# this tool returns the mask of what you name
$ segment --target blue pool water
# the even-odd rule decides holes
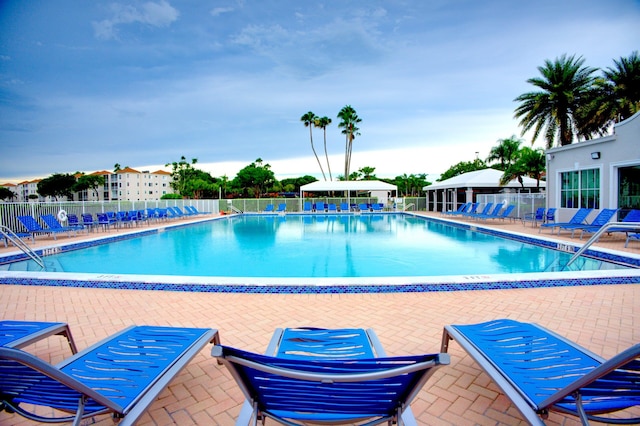
[[[238,216],[223,220],[210,221],[144,236],[46,257],[47,271],[122,274],[252,277],[385,277],[518,273],[550,271],[553,265],[564,264],[571,258],[569,254],[524,243],[475,232],[420,218],[400,214],[368,215],[336,215]],[[601,269],[603,265],[599,260],[587,259],[580,264],[582,270]]]

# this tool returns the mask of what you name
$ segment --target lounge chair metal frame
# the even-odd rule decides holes
[[[597,416],[601,414],[609,413],[640,405],[640,344],[635,345],[610,359],[606,360],[571,341],[537,324],[502,319],[479,324],[444,326],[441,351],[447,353],[450,340],[455,340],[480,366],[485,372],[502,390],[528,422],[533,425],[542,425],[551,410],[577,416],[585,426],[591,420],[614,424],[640,424],[640,418],[630,418],[622,419]]]
[[[235,425],[254,425],[268,417],[287,425],[300,425],[296,421],[329,424],[350,423],[360,420],[368,420],[365,425],[372,425],[388,422],[396,422],[400,425],[417,425],[409,404],[438,366],[449,364],[449,356],[445,354],[424,355],[388,358],[373,329],[327,329],[301,328],[297,329],[276,329],[264,356],[222,346],[215,346],[211,353],[227,367],[247,398]],[[378,382],[392,380],[400,375],[415,375],[406,385],[405,393],[395,396],[397,405],[389,412],[380,413],[379,406],[385,403],[367,393],[367,389],[371,388],[373,393]],[[252,383],[256,377],[275,379],[281,384],[280,389],[259,388]],[[347,398],[352,397],[352,402],[333,398],[334,392]],[[344,388],[354,385],[362,387],[357,391]],[[385,399],[395,398],[390,393],[385,391]],[[299,393],[300,386],[305,388],[304,396]]]
[[[65,337],[71,349],[72,353],[77,353],[77,349],[70,330],[68,324],[59,322],[13,321],[15,320],[2,320],[0,323],[0,346],[19,349],[46,338],[55,335],[60,335]]]
[[[54,366],[30,354],[14,348],[0,347],[0,408],[13,411],[31,420],[47,423],[72,422],[78,426],[84,418],[110,413],[124,425],[133,424],[177,375],[207,343],[219,343],[218,330],[152,326],[131,326]],[[47,417],[28,411],[31,404],[50,407],[63,412],[69,412],[69,416]]]

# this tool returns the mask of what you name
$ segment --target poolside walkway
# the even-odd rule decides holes
[[[84,348],[129,325],[142,324],[204,327],[218,328],[223,344],[260,352],[264,350],[275,328],[302,326],[333,327],[369,327],[374,328],[389,355],[438,352],[440,346],[442,326],[453,323],[473,323],[499,318],[509,318],[540,323],[606,358],[640,341],[640,285],[625,285],[405,294],[275,295],[194,293],[1,285],[0,290],[0,311],[4,318],[68,322],[79,348]],[[452,425],[519,425],[525,423],[509,401],[454,341],[450,346],[451,364],[438,370],[411,405],[419,424]],[[210,346],[197,355],[141,419],[139,425],[233,425],[243,399],[241,393],[227,371],[210,358]],[[52,337],[25,349],[55,364],[71,354],[62,338]],[[573,418],[551,413],[547,423],[551,425],[578,425]],[[33,425],[30,421],[2,412],[0,416],[0,424]],[[520,232],[531,230],[520,223],[491,225]],[[101,415],[95,425],[114,425],[110,418]],[[621,251],[624,242],[605,242]],[[627,251],[639,254],[638,244]],[[58,236],[58,241],[65,244],[69,239]]]

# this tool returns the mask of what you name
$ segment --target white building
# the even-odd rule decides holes
[[[513,193],[521,191],[528,192],[539,192],[545,189],[546,182],[536,180],[523,175],[521,184],[516,178],[505,185],[500,185],[500,181],[504,173],[498,170],[488,168],[486,169],[469,172],[423,187],[426,194],[427,204],[427,211],[448,211],[455,210],[464,203],[477,201],[476,196],[482,194]]]
[[[626,120],[615,125],[612,135],[597,139],[579,142],[564,146],[546,150],[547,184],[547,207],[559,208],[555,219],[560,222],[568,221],[581,206],[595,209],[587,219],[588,222],[604,208],[619,209],[617,220],[621,220],[632,209],[640,209],[640,111]]]
[[[170,185],[171,181],[171,173],[161,170],[159,170],[151,173],[147,171],[139,171],[128,167],[116,172],[117,180],[117,186],[113,185],[114,181],[111,178],[110,185],[112,195],[114,195],[114,189],[117,188],[117,199],[122,200],[134,201],[157,200],[166,194],[173,193],[173,190]]]
[[[90,174],[104,177],[104,185],[97,192],[92,189],[85,190],[74,194],[73,201],[114,201],[118,200],[129,201],[142,201],[157,200],[166,194],[175,193],[170,185],[172,180],[170,172],[159,170],[154,172],[140,171],[128,167],[117,172],[99,171]],[[12,201],[17,202],[43,202],[52,201],[51,197],[41,197],[37,191],[37,186],[41,179],[31,180],[14,184],[2,184],[17,195]],[[78,179],[83,174],[77,174],[74,178]]]

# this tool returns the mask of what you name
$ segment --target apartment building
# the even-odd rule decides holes
[[[136,201],[155,200],[160,199],[164,194],[174,193],[170,185],[171,181],[171,173],[161,170],[153,172],[143,171],[138,171],[129,167],[116,171],[115,176],[110,176],[110,194],[120,200]]]
[[[73,201],[114,201],[118,200],[129,201],[141,201],[158,200],[164,195],[174,192],[170,185],[172,179],[170,172],[159,170],[153,172],[137,170],[127,167],[116,172],[102,171],[97,171],[90,174],[104,177],[104,184],[96,190],[88,189],[74,194]],[[7,183],[0,185],[12,191],[17,196],[11,201],[18,202],[40,202],[51,201],[50,197],[41,197],[37,191],[37,185],[42,179],[31,180],[15,184]],[[83,174],[78,174],[74,176],[77,180]]]

